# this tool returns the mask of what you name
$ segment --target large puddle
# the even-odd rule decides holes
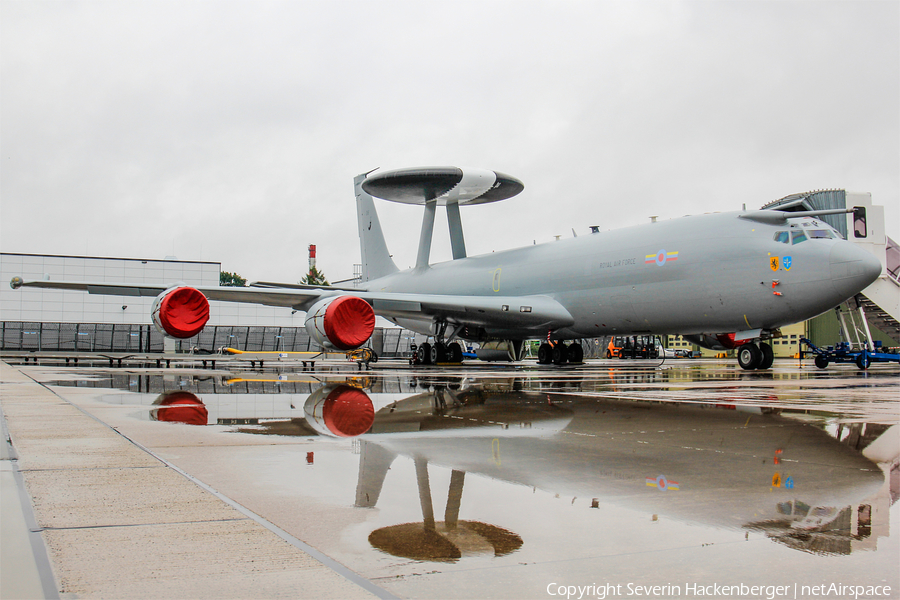
[[[618,367],[571,372],[419,373],[411,371],[350,374],[262,373],[204,378],[123,372],[54,383],[64,398],[67,386],[98,387],[98,397],[134,423],[135,441],[155,427],[166,428],[167,442],[153,451],[398,595],[418,597],[542,597],[566,595],[559,586],[584,586],[585,597],[743,595],[707,587],[718,585],[768,586],[771,597],[818,597],[813,586],[864,586],[874,598],[900,595],[897,499],[900,495],[897,372],[790,369],[751,375],[732,368],[670,368]],[[197,443],[198,427],[212,435]],[[653,594],[639,586],[662,586]]]

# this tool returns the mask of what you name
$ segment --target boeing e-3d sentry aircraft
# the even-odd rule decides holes
[[[209,318],[209,299],[287,307],[308,313],[305,324],[310,336],[324,348],[346,350],[362,346],[373,333],[376,314],[414,331],[434,336],[435,342],[418,348],[424,362],[460,361],[463,353],[457,340],[510,340],[517,360],[527,339],[542,339],[538,363],[582,362],[581,346],[564,341],[613,334],[681,334],[704,347],[738,348],[738,362],[746,370],[770,368],[774,355],[766,340],[780,336],[779,327],[809,319],[842,303],[872,283],[882,272],[878,259],[848,241],[816,216],[853,212],[849,209],[791,212],[788,204],[773,210],[744,211],[690,216],[577,237],[478,256],[467,257],[459,207],[507,199],[525,188],[516,178],[489,170],[434,167],[367,173],[355,178],[363,278],[358,287],[312,286],[258,282],[244,288],[222,287],[12,280],[11,286],[82,290],[96,294],[157,297],[151,312],[153,322],[164,335],[184,339],[198,334]],[[372,197],[425,206],[416,266],[400,272],[390,257]],[[440,205],[447,209],[453,260],[433,265],[429,260],[436,209]]]

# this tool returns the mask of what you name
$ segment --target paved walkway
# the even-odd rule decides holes
[[[1,598],[60,598],[371,598],[385,593],[325,557],[325,564],[289,541],[277,529],[204,488],[6,363],[0,363],[0,404],[5,422],[2,462]]]

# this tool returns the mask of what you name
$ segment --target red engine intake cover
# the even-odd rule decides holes
[[[165,295],[162,300],[159,307],[159,322],[167,334],[176,338],[189,338],[195,336],[203,329],[209,318],[210,310],[208,300],[200,291],[189,287],[180,287]]]
[[[322,409],[322,414],[325,424],[331,432],[340,437],[353,437],[361,435],[369,430],[374,422],[374,407],[372,402],[363,391],[346,385],[340,385],[327,396]]]
[[[374,330],[375,316],[373,309],[368,303],[360,298],[352,296],[342,296],[331,302],[327,307],[324,318],[324,330],[329,340],[337,348],[343,350],[355,349],[365,343],[371,336]]]

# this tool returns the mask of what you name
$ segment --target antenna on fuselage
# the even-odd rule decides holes
[[[525,187],[519,180],[498,172],[482,169],[447,167],[427,167],[402,169],[379,173],[366,179],[362,184],[363,190],[372,196],[396,202],[425,205],[417,255],[416,268],[428,267],[433,236],[435,214],[438,205],[446,206],[453,259],[466,258],[466,250],[459,206],[466,204],[479,204],[504,200],[521,192]]]

